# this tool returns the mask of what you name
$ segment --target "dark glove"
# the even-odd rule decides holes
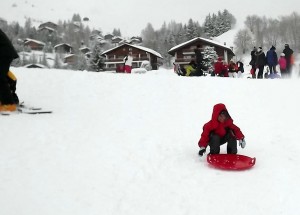
[[[204,147],[200,147],[199,153],[198,153],[201,158],[205,153],[206,151],[206,148]]]
[[[243,140],[239,140],[239,145],[241,148],[245,148],[246,144],[246,143],[245,139],[241,139]]]

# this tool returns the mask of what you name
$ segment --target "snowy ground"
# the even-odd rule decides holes
[[[184,215],[202,214],[261,215],[298,214],[300,209],[298,202],[300,195],[299,167],[300,139],[299,126],[300,112],[300,79],[280,80],[263,80],[202,77],[178,77],[170,70],[151,71],[145,74],[121,74],[39,69],[12,68],[18,78],[17,92],[21,100],[30,105],[39,106],[53,110],[54,114],[42,115],[17,114],[9,116],[0,116],[1,135],[0,166],[0,215],[120,215],[146,215],[161,214]],[[236,124],[241,128],[246,137],[247,144],[245,149],[239,149],[239,153],[257,158],[256,164],[252,169],[240,172],[216,170],[207,164],[206,157],[199,158],[197,143],[201,133],[203,124],[210,119],[213,105],[220,102],[225,103]]]

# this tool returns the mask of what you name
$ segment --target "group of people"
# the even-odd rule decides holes
[[[10,70],[10,66],[13,60],[19,57],[17,52],[13,46],[11,42],[5,33],[0,29],[0,112],[10,111],[14,111],[17,109],[17,105],[19,102],[19,100],[16,94],[16,85],[17,81],[15,76],[14,75]]]
[[[279,58],[276,52],[276,48],[275,46],[271,46],[271,48],[267,51],[266,55],[263,51],[261,47],[256,48],[255,46],[251,52],[251,60],[249,64],[250,64],[252,68],[250,72],[252,76],[252,78],[263,79],[264,67],[268,65],[269,74],[266,74],[266,78],[271,77],[269,78],[273,78],[279,76],[275,66],[279,65],[280,72],[282,78],[287,78],[291,76],[292,66],[294,64],[294,60],[293,51],[289,46],[289,44],[285,44],[285,46]],[[258,68],[258,72],[256,76],[256,71]]]
[[[174,70],[178,75],[183,76],[203,76],[205,75],[203,71],[204,67],[203,62],[203,57],[201,48],[200,44],[199,46],[198,44],[194,50],[195,55],[195,59],[191,60],[189,64],[184,66],[181,66],[177,64],[173,63],[174,65]]]
[[[230,60],[229,64],[220,57],[216,60],[218,61],[214,63],[214,75],[222,77],[228,77],[237,78],[241,77],[241,74],[244,73],[244,65],[241,61],[237,61],[236,63],[232,60]]]

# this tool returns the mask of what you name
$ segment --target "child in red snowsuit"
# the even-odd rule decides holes
[[[288,77],[287,71],[286,70],[287,66],[287,62],[285,58],[285,54],[283,53],[282,52],[278,61],[279,67],[280,67],[281,77],[284,78]]]
[[[204,125],[200,140],[199,139],[198,145],[200,148],[199,155],[202,156],[206,151],[207,146],[210,145],[210,154],[219,154],[221,145],[227,142],[227,154],[237,154],[237,140],[239,140],[239,144],[243,149],[246,145],[245,138],[239,127],[236,126],[233,122],[233,120],[229,114],[225,105],[220,103],[214,106],[211,120]]]

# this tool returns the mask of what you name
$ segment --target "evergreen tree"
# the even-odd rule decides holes
[[[204,24],[204,31],[208,36],[212,36],[212,32],[213,26],[211,15],[209,14],[210,15],[206,16]]]
[[[197,29],[192,19],[189,19],[188,24],[186,30],[186,37],[189,41],[190,40],[197,37],[198,36]]]
[[[120,36],[121,37],[122,36],[121,33],[120,29],[115,29],[114,27],[112,34],[112,35],[116,36]]]
[[[158,45],[157,44],[157,36],[155,31],[151,23],[148,23],[146,28],[143,30],[142,31],[143,46],[150,48],[154,50],[157,50]]]
[[[88,63],[88,69],[91,71],[95,71],[99,72],[99,71],[104,69],[104,59],[101,55],[103,51],[103,50],[99,41],[98,40],[94,40],[92,44],[91,50],[91,54]]]
[[[55,56],[54,62],[54,66],[53,67],[57,69],[61,68],[61,63],[60,58],[58,53],[56,53]]]
[[[86,70],[88,69],[88,65],[86,57],[83,53],[80,53],[77,57],[76,62],[77,63],[75,63],[73,68],[77,70],[82,70],[80,71]]]
[[[47,67],[48,67],[47,56],[46,57],[46,53],[44,50],[43,54],[42,59],[40,63],[41,64]]]
[[[226,32],[232,28],[235,25],[236,21],[236,20],[233,15],[229,13],[229,11],[225,9],[223,12],[218,11],[217,15],[213,13],[212,15],[210,14],[207,16],[206,17],[204,23],[204,32],[210,37],[215,37],[220,35]]]
[[[214,62],[217,60],[218,56],[215,50],[214,51],[214,47],[206,46],[203,51],[202,53],[203,55],[203,63],[204,69],[210,73],[214,71]]]

